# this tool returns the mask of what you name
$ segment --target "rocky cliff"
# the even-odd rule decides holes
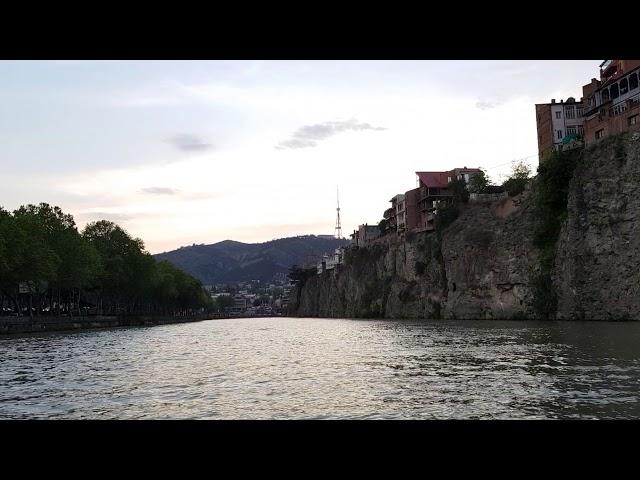
[[[530,319],[540,318],[540,299],[541,252],[533,243],[537,211],[533,191],[528,189],[521,195],[490,204],[466,204],[453,223],[439,232],[410,234],[401,242],[349,249],[339,269],[310,277],[292,294],[291,314],[302,316],[388,318]],[[562,226],[553,247],[552,269],[547,288],[553,292],[553,318],[601,320],[640,319],[640,140],[623,134],[580,153],[569,186]]]
[[[587,151],[578,165],[571,181],[567,206],[567,219],[563,225],[558,244],[554,273],[554,282],[558,295],[558,306],[557,319],[592,319],[597,320],[640,319],[640,137],[637,133],[610,138]]]

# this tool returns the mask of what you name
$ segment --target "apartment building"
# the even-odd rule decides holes
[[[350,235],[351,239],[351,244],[357,246],[361,247],[367,245],[370,241],[375,239],[379,237],[381,233],[378,225],[374,225],[370,226],[367,224],[358,226],[358,230],[354,230],[354,232]]]
[[[565,144],[574,139],[581,139],[585,136],[583,112],[584,114],[584,108],[582,100],[578,102],[573,97],[569,97],[566,101],[561,100],[558,102],[552,98],[551,103],[535,104],[538,139],[539,161],[542,161],[551,152],[560,148],[561,145]]]
[[[438,208],[444,204],[449,203],[454,195],[449,185],[455,179],[459,180],[464,179],[467,184],[473,176],[481,171],[480,169],[463,167],[443,172],[416,172],[419,186],[418,200],[417,204],[418,220],[415,230],[435,230],[435,218]]]
[[[414,230],[417,228],[420,220],[419,218],[418,203],[420,199],[420,188],[416,188],[405,192],[404,197],[404,215],[405,227],[404,232],[398,231],[402,233]]]
[[[629,131],[640,131],[640,60],[606,60],[600,64],[600,79],[592,78],[590,82],[582,87],[583,94],[579,103],[572,97],[558,103],[553,99],[547,104],[536,104],[536,117],[538,138],[539,160],[543,161],[549,153],[567,144],[574,138],[580,139],[585,145],[589,145],[609,136]]]
[[[592,78],[590,83],[583,86],[583,98],[585,103],[584,116],[585,143],[589,145],[609,136],[628,131],[640,131],[640,60],[605,60],[600,66],[600,79]]]
[[[396,226],[396,230],[399,232],[406,230],[406,219],[405,194],[398,194],[390,200],[391,204],[394,214],[394,219]]]

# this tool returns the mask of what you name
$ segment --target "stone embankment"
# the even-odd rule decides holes
[[[0,334],[25,333],[32,333],[54,331],[93,329],[138,326],[147,326],[200,321],[219,317],[215,317],[210,314],[201,314],[188,316],[85,316],[71,317],[63,316],[57,317],[53,316],[25,317],[18,317],[4,316],[0,317]]]

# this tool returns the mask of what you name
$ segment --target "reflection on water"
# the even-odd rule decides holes
[[[200,419],[369,418],[447,419],[461,418],[640,418],[638,391],[640,379],[640,324],[632,323],[380,321],[316,319],[258,318],[207,321],[198,323],[80,332],[0,337],[0,418],[196,418]]]

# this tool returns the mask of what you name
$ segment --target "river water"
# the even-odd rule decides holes
[[[505,419],[534,418],[640,418],[640,323],[595,323],[496,321],[411,321],[270,318],[212,320],[186,324],[0,337],[0,418],[129,419]]]

